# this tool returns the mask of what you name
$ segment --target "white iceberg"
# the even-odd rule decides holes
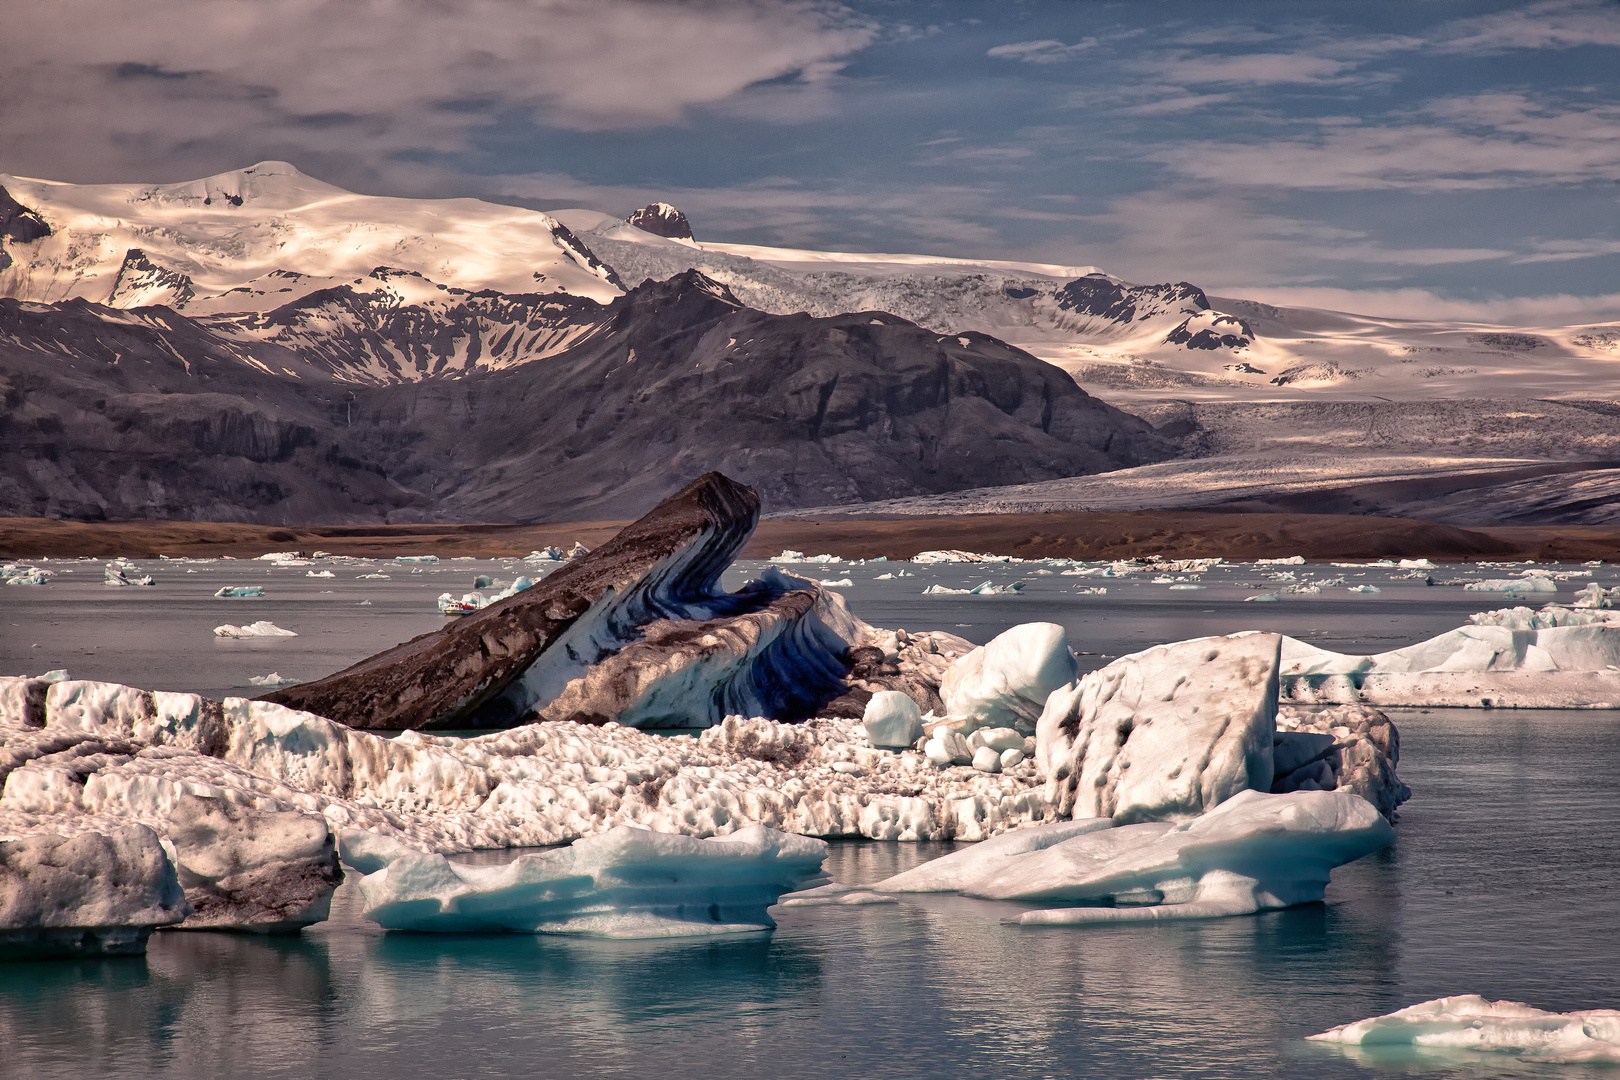
[[[261,637],[287,637],[298,636],[295,632],[278,627],[273,622],[262,620],[250,624],[239,626],[228,624],[215,627],[213,632],[216,636],[237,639]]]
[[[540,549],[533,550],[521,561],[528,562],[560,562],[565,560],[565,554],[560,548],[552,546]]]
[[[1533,593],[1557,593],[1557,582],[1545,575],[1532,575],[1524,577],[1509,579],[1488,579],[1464,583],[1465,591],[1497,592],[1526,594]]]
[[[836,587],[840,588],[853,587],[854,583],[852,579],[848,577],[837,579],[819,579],[818,583],[824,587]]]
[[[394,558],[395,563],[410,564],[419,564],[436,563],[440,560],[434,555],[421,555],[409,556],[401,555]]]
[[[117,587],[130,586],[151,586],[156,583],[151,576],[141,573],[136,565],[125,560],[116,560],[105,565],[104,584]]]
[[[1261,593],[1253,595],[1244,598],[1244,602],[1280,602],[1280,598],[1278,594],[1274,593]]]
[[[263,676],[251,676],[248,681],[251,686],[267,688],[276,688],[298,684],[302,680],[282,677],[276,671]]]
[[[1354,593],[1371,594],[1378,594],[1382,591],[1379,587],[1368,584],[1359,584],[1348,587],[1347,591]]]
[[[1108,591],[1107,587],[1101,586],[1077,586],[1074,590],[1074,595],[1106,595]]]
[[[919,707],[912,698],[898,691],[879,691],[873,695],[864,708],[862,724],[873,746],[888,748],[907,748],[913,746],[922,733],[922,715]]]
[[[1274,565],[1304,565],[1306,561],[1304,557],[1296,555],[1291,557],[1275,558],[1268,559],[1264,558],[1255,560],[1256,564],[1261,566]]]
[[[47,570],[33,566],[13,564],[7,564],[0,568],[0,578],[6,585],[29,586],[39,586],[47,584],[53,573]]]
[[[725,836],[703,839],[620,826],[598,836],[581,839],[566,848],[519,856],[505,865],[481,866],[453,863],[441,855],[397,853],[360,881],[366,916],[385,928],[424,931],[510,931],[629,938],[689,937],[765,930],[776,926],[766,909],[782,895],[825,880],[820,869],[828,848],[823,841],[751,825]]]
[[[218,598],[258,598],[264,595],[264,586],[223,586],[213,595]]]
[[[1434,999],[1390,1013],[1340,1026],[1312,1036],[1310,1040],[1362,1046],[1401,1046],[1513,1054],[1527,1061],[1565,1064],[1584,1063],[1620,1064],[1620,1010],[1598,1009],[1561,1013],[1543,1011],[1518,1002],[1488,1000],[1475,994]]]
[[[1008,556],[977,553],[953,549],[924,551],[916,554],[909,561],[919,564],[964,563],[1003,563],[1015,561],[1012,557]]]
[[[1067,644],[1064,628],[1056,623],[1029,623],[1016,626],[954,661],[943,677],[939,691],[949,716],[969,718],[972,727],[1010,727],[1033,731],[1052,692],[1076,679],[1079,664]]]
[[[1086,905],[1027,911],[1018,920],[1026,926],[1219,917],[1322,900],[1332,869],[1390,845],[1394,830],[1370,803],[1349,792],[1299,792],[1272,795],[1246,789],[1203,815],[1183,824],[1159,821],[1109,827],[1107,819],[1070,822],[1077,834],[1014,855],[985,845],[946,857],[956,861],[927,875],[902,875],[870,886],[874,891],[934,891],[942,886],[971,897],[1039,903],[1057,901]],[[1036,844],[1062,835],[1055,827],[1047,836],[1033,836]]]
[[[334,572],[329,570],[322,570],[318,571],[307,571],[306,576],[312,578],[333,578],[336,576]]]
[[[955,589],[936,584],[923,589],[923,595],[1014,595],[1020,593],[1028,582],[1018,581],[999,587],[989,580],[976,586],[965,589]]]

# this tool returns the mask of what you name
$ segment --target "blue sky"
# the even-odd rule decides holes
[[[480,196],[547,208],[584,205],[620,214],[656,197],[684,207],[702,239],[853,250],[889,250],[1097,265],[1133,281],[1190,280],[1214,292],[1394,314],[1578,320],[1620,316],[1620,3],[1577,0],[1526,3],[1384,0],[926,2],[909,0],[598,3],[593,0],[166,0],[160,10],[108,0],[58,0],[31,7],[0,46],[0,170],[77,181],[180,180],[276,157],[343,186],[380,194]]]

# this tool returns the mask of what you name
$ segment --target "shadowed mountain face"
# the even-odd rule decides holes
[[[693,270],[578,313],[587,327],[563,350],[501,370],[461,369],[456,376],[377,386],[336,381],[332,359],[296,340],[296,349],[158,307],[121,311],[77,300],[50,305],[0,300],[0,514],[98,519],[212,519],[270,523],[445,519],[531,521],[634,516],[679,482],[718,468],[759,490],[767,511],[1079,475],[1164,459],[1170,452],[1145,423],[1089,397],[1061,371],[983,334],[939,335],[884,312],[824,317],[767,314],[741,306],[724,288]],[[548,332],[567,331],[567,310],[550,310]],[[397,312],[389,333],[411,336],[411,319]],[[428,319],[420,335],[444,332]]]

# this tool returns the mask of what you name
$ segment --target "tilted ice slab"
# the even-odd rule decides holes
[[[889,891],[955,891],[987,899],[1111,903],[1115,907],[1080,907],[1027,912],[1020,921],[1029,924],[1192,918],[1246,913],[1321,899],[1332,868],[1384,847],[1393,840],[1393,830],[1367,801],[1346,792],[1297,792],[1280,796],[1245,790],[1203,816],[1186,823],[1152,822],[1110,827],[1110,819],[1087,819],[1029,830],[970,848],[871,887]]]
[[[185,794],[222,799],[258,810],[320,813],[334,829],[363,828],[437,852],[559,844],[627,824],[698,837],[728,834],[753,823],[811,836],[976,840],[1054,816],[1041,782],[1029,761],[992,775],[965,766],[935,769],[918,751],[874,749],[857,720],[819,720],[797,725],[732,717],[699,736],[655,736],[624,726],[545,722],[466,739],[411,732],[389,739],[267,702],[156,692],[107,683],[0,678],[0,837],[79,818],[142,821],[160,828]],[[84,751],[71,762],[53,757],[77,747]]]
[[[572,934],[614,938],[688,937],[763,930],[776,926],[766,909],[782,895],[819,880],[828,845],[822,841],[752,825],[725,836],[702,839],[621,826],[561,849],[523,855],[500,867],[456,864],[437,854],[389,852],[383,866],[360,880],[365,915],[386,928],[425,931],[509,931]],[[370,837],[345,833],[345,844],[352,838],[364,849]]]
[[[1546,1012],[1517,1002],[1488,1000],[1476,995],[1461,995],[1431,1000],[1388,1014],[1339,1026],[1308,1038],[1317,1041],[1364,1046],[1403,1046],[1516,1054],[1525,1060],[1552,1063],[1591,1063],[1620,1064],[1620,1010],[1598,1009],[1562,1013]]]
[[[870,887],[877,891],[955,891],[971,897],[1041,903],[1055,901],[1096,905],[1033,910],[1019,917],[1024,926],[1217,917],[1322,900],[1332,869],[1391,844],[1394,830],[1371,804],[1349,792],[1297,792],[1279,795],[1244,790],[1202,816],[1182,824],[1159,821],[1109,827],[1108,819],[1083,821],[1058,825],[1028,831],[1027,850],[1011,851],[1026,834],[1017,834],[959,852]]]
[[[1011,727],[1032,733],[1052,692],[1076,679],[1079,664],[1067,644],[1064,628],[1056,623],[1028,623],[1015,626],[957,659],[944,674],[939,690],[948,715],[970,718],[971,727]]]
[[[1283,638],[1280,693],[1284,699],[1305,702],[1335,702],[1386,705],[1564,707],[1611,707],[1620,697],[1620,613],[1549,605],[1538,612],[1519,607],[1473,615],[1471,624],[1404,648],[1367,656],[1331,652],[1290,638]]]

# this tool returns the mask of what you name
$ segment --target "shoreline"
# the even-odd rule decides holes
[[[1323,514],[1180,511],[1136,511],[887,517],[837,515],[761,521],[740,557],[763,560],[786,549],[844,557],[906,559],[923,550],[954,549],[1026,558],[1123,559],[1157,555],[1169,558],[1218,557],[1238,561],[1299,555],[1311,561],[1422,557],[1441,562],[1620,560],[1620,526],[1452,526],[1412,519]],[[0,558],[221,557],[247,558],[287,550],[382,558],[415,554],[494,558],[521,557],[541,547],[599,546],[630,522],[592,521],[539,524],[385,524],[290,526],[184,521],[77,522],[38,518],[0,518]]]

